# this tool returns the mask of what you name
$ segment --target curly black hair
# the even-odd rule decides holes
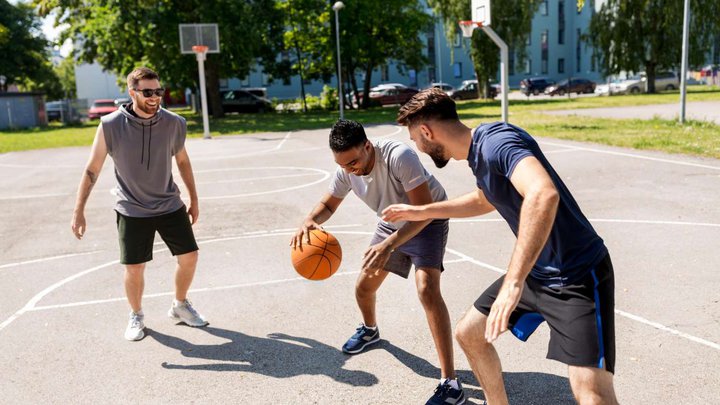
[[[367,137],[363,127],[359,122],[351,120],[339,119],[332,127],[329,138],[329,146],[333,152],[343,152],[358,146],[364,145],[367,140]]]

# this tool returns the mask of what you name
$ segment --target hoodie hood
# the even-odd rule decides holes
[[[161,121],[165,113],[162,107],[159,108],[156,114],[148,118],[143,118],[135,115],[132,109],[132,103],[120,105],[119,112],[129,120],[142,128],[142,148],[140,152],[140,164],[145,166],[148,171],[150,170],[151,153],[152,143],[152,128]],[[147,133],[147,142],[146,139],[146,131]]]

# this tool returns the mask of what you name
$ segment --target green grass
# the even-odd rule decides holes
[[[640,149],[679,153],[716,158],[720,158],[720,126],[708,122],[689,121],[683,126],[672,120],[623,120],[570,116],[553,116],[540,113],[547,110],[631,106],[679,102],[679,93],[677,91],[651,95],[575,98],[558,97],[547,100],[511,100],[510,105],[511,122],[526,129],[532,134],[538,136],[589,142]],[[306,113],[231,114],[220,120],[210,119],[211,135],[216,136],[265,132],[283,132],[307,129],[329,128],[337,118],[337,112],[310,112]],[[0,153],[22,150],[91,145],[98,121],[93,122],[67,127],[52,125],[45,128],[0,132]],[[463,121],[471,125],[500,119],[500,101],[470,101],[458,103],[458,111]],[[365,111],[347,110],[345,116],[365,124],[393,123],[397,112],[397,108],[375,108]],[[720,88],[705,86],[691,86],[688,92],[687,101],[720,101]],[[174,110],[188,120],[188,133],[190,137],[202,137],[202,118],[188,109]]]

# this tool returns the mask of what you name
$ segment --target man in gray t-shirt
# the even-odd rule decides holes
[[[142,308],[145,263],[152,260],[155,232],[159,233],[177,260],[175,279],[175,298],[168,312],[169,317],[195,327],[204,326],[208,323],[193,307],[186,297],[195,272],[198,259],[198,249],[192,228],[199,215],[198,200],[190,159],[185,148],[186,126],[185,119],[160,107],[164,90],[160,85],[158,73],[143,67],[134,70],[127,77],[128,92],[133,102],[121,106],[117,111],[103,117],[97,130],[88,162],[80,183],[71,226],[74,235],[81,240],[87,227],[83,210],[108,154],[113,160],[117,185],[114,191],[117,198],[115,208],[121,256],[120,262],[125,266],[125,291],[131,308],[130,317],[124,336],[127,340],[136,341],[144,337],[144,315]],[[172,163],[173,157],[189,194],[190,206],[186,209],[172,175]]]
[[[290,243],[293,248],[302,248],[303,241],[309,242],[309,230],[317,229],[333,215],[343,200],[351,191],[378,215],[378,226],[363,259],[362,268],[356,284],[355,296],[364,321],[343,347],[343,352],[356,355],[380,340],[375,307],[376,293],[390,271],[407,279],[412,264],[416,268],[415,277],[418,295],[424,308],[438,354],[442,380],[427,404],[446,403],[461,404],[464,400],[464,393],[454,371],[452,337],[449,315],[440,291],[440,276],[443,269],[442,264],[449,227],[447,219],[412,222],[386,222],[379,219],[383,210],[390,205],[400,203],[418,205],[447,200],[445,191],[438,181],[421,164],[418,155],[404,143],[390,140],[368,141],[362,125],[354,121],[340,119],[333,127],[330,134],[330,147],[339,166],[333,178],[328,191],[305,219]]]

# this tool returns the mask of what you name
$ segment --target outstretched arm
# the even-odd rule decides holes
[[[190,205],[188,208],[188,215],[192,218],[191,223],[194,224],[197,222],[199,214],[199,203],[191,163],[185,147],[183,149],[176,153],[175,158],[178,170],[187,190],[190,198]]]
[[[85,206],[92,190],[98,178],[107,154],[107,149],[102,124],[99,124],[93,143],[88,161],[78,187],[76,202],[71,223],[71,228],[76,238],[81,239],[85,233],[86,227],[86,221],[84,215]]]
[[[310,241],[310,235],[309,231],[313,229],[323,229],[320,225],[328,220],[335,212],[343,200],[344,199],[336,197],[329,193],[326,193],[306,217],[298,230],[291,239],[290,244],[293,248],[297,247],[302,248],[303,238],[309,245]]]
[[[477,190],[450,200],[432,203],[418,206],[405,204],[395,204],[388,207],[382,212],[383,216],[383,220],[392,222],[404,220],[409,221],[419,221],[436,218],[462,218],[482,215],[491,212],[495,210],[494,206],[487,201],[482,190],[478,189]]]
[[[525,280],[529,274],[547,240],[553,225],[559,202],[559,195],[553,182],[545,169],[535,157],[526,157],[519,162],[514,170],[510,180],[523,199],[521,207],[517,241],[513,251],[507,273],[488,317],[486,328],[486,339],[491,342],[507,329],[510,316],[519,302],[523,289]]]

